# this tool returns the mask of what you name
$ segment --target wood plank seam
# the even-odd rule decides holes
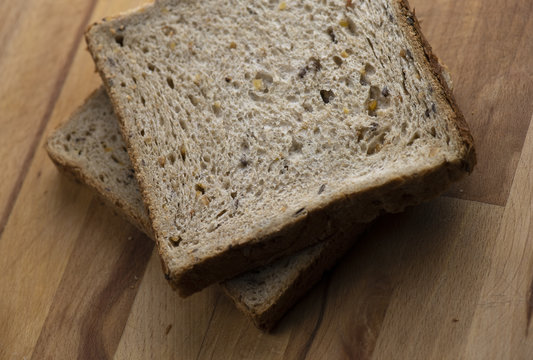
[[[16,18],[15,22],[8,27],[8,31],[3,34],[0,38],[0,45],[2,46],[1,51],[4,55],[5,53],[5,49],[9,48],[9,45],[13,37],[17,32],[19,30],[19,26],[21,17],[21,13],[26,10],[26,7],[20,7],[14,17]],[[0,57],[0,68],[2,65],[2,60],[8,58],[6,57]],[[32,4],[28,4],[28,6],[30,5]]]
[[[300,355],[299,359],[304,360],[308,358],[309,352],[319,330],[322,324],[326,308],[329,291],[331,280],[331,271],[328,271],[325,275],[325,283],[324,290],[322,296],[319,314],[314,327],[311,333],[302,350],[301,357]]]
[[[66,79],[74,60],[77,50],[79,46],[79,42],[83,37],[86,27],[92,15],[98,0],[91,0],[91,1],[76,33],[75,38],[67,57],[64,65],[57,79],[45,111],[38,125],[38,129],[32,142],[28,152],[22,163],[21,170],[14,185],[0,219],[0,238],[1,238],[15,204],[17,200],[33,159],[34,159],[38,146],[45,130],[46,126],[50,119]]]
[[[528,129],[513,179],[509,197],[497,235],[499,247],[495,247],[490,255],[491,267],[484,281],[481,297],[473,319],[465,356],[484,358],[489,354],[494,358],[522,358],[511,352],[527,351],[525,340],[528,336],[531,323],[532,291],[533,278],[523,264],[531,261],[531,231],[533,224],[532,211],[532,176],[531,159],[533,152],[533,117],[529,121]],[[525,338],[521,338],[510,330],[512,329],[521,334]],[[479,353],[479,344],[484,344],[483,351]],[[524,234],[519,232],[524,230],[528,231]]]
[[[199,350],[197,354],[196,359],[197,360],[199,359],[204,346],[204,343],[211,326],[213,318],[216,312],[217,306],[218,308],[219,301],[222,295],[220,292],[219,292],[215,301],[215,303],[213,307],[212,312],[208,321],[208,323],[203,336]]]
[[[134,232],[126,241],[121,241],[128,246],[114,255],[118,255],[113,263],[109,277],[103,287],[95,287],[99,291],[90,293],[84,300],[91,304],[79,319],[80,329],[79,341],[77,345],[77,350],[81,357],[88,354],[95,358],[109,358],[113,356],[120,339],[114,343],[104,337],[105,322],[111,318],[115,320],[113,324],[116,334],[123,335],[126,322],[126,317],[120,321],[110,315],[126,293],[131,294],[131,302],[122,305],[131,306],[138,290],[138,286],[131,285],[131,279],[135,276],[139,279],[143,278],[149,258],[153,250],[153,243],[147,239],[145,235],[136,229],[132,228]],[[92,261],[88,258],[82,258],[84,253],[83,248],[86,243],[87,232],[80,232],[76,241],[77,254],[71,254],[60,283],[56,289],[49,309],[32,352],[31,359],[37,359],[46,358],[50,351],[50,339],[61,330],[61,326],[54,328],[67,312],[68,307],[76,298],[70,299],[65,303],[65,289],[70,289],[69,284],[76,278],[80,271],[75,267],[81,261]],[[83,222],[84,227],[93,222],[98,206],[105,206],[97,196],[93,196],[90,207],[91,211],[87,212]],[[136,262],[143,253],[149,255],[140,262]],[[76,306],[83,307],[84,303],[78,303]]]

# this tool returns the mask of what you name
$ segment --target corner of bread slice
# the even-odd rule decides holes
[[[321,279],[325,271],[329,270],[348,250],[354,243],[359,234],[366,228],[366,224],[354,223],[347,224],[341,229],[330,240],[303,250],[288,258],[282,258],[271,264],[247,273],[240,275],[221,284],[222,288],[233,301],[239,310],[251,319],[255,326],[262,330],[271,331],[293,305]]]
[[[102,85],[88,96],[82,105],[71,114],[66,122],[60,125],[47,139],[45,147],[50,158],[61,173],[80,183],[84,184],[103,200],[120,215],[150,237],[154,236],[147,216],[144,209],[137,202],[129,200],[123,196],[122,189],[131,190],[132,198],[139,198],[140,194],[135,191],[137,182],[131,182],[129,169],[131,165],[121,146],[116,122],[111,104]]]
[[[448,162],[453,173],[452,178],[455,181],[465,174],[471,173],[477,161],[476,156],[474,141],[462,112],[458,106],[452,91],[453,84],[451,82],[451,78],[447,69],[433,52],[431,46],[423,34],[418,20],[414,12],[410,8],[408,0],[394,0],[394,3],[399,24],[403,29],[414,51],[413,55],[416,60],[425,65],[426,70],[435,78],[440,88],[440,92],[437,98],[440,103],[444,105],[442,108],[448,107],[452,110],[447,112],[448,125],[457,133],[459,139],[458,145],[448,159]]]

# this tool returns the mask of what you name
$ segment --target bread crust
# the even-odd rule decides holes
[[[335,234],[327,243],[320,252],[319,256],[315,257],[311,265],[301,269],[295,278],[274,298],[270,298],[268,303],[263,304],[258,307],[249,306],[241,298],[242,295],[231,286],[231,284],[222,283],[222,287],[226,294],[232,299],[239,310],[245,315],[260,329],[270,331],[277,325],[280,320],[312,286],[321,279],[325,271],[333,267],[338,260],[346,253],[353,244],[355,239],[365,230],[366,226],[365,224],[354,223],[343,230]]]
[[[76,181],[86,185],[100,198],[106,202],[110,207],[114,209],[116,213],[135,226],[141,231],[151,238],[154,237],[151,225],[142,218],[136,215],[136,213],[128,204],[118,197],[112,192],[108,191],[99,183],[95,181],[89,176],[85,172],[77,163],[69,161],[66,157],[63,156],[50,144],[54,137],[60,135],[60,129],[46,140],[45,148],[50,158],[59,170],[63,173]],[[73,117],[82,110],[90,99],[103,90],[100,87],[91,93],[81,106],[79,106],[72,116]]]
[[[452,128],[457,132],[462,144],[459,157],[450,161],[446,160],[433,161],[426,166],[407,168],[400,174],[391,175],[388,180],[369,181],[345,189],[331,196],[326,200],[312,202],[303,212],[286,215],[257,232],[255,236],[237,239],[234,243],[202,259],[197,259],[191,256],[188,264],[170,269],[171,255],[163,251],[163,244],[157,244],[165,276],[173,288],[179,291],[180,296],[187,297],[211,284],[233,277],[242,272],[267,264],[277,258],[291,254],[320,241],[324,241],[324,228],[339,226],[349,219],[356,219],[361,222],[368,222],[384,211],[393,212],[401,211],[407,206],[416,204],[440,194],[453,182],[472,170],[476,162],[473,141],[465,121],[443,77],[441,68],[429,45],[422,36],[415,16],[410,11],[406,0],[392,0],[399,24],[413,47],[415,57],[434,80],[436,91],[441,91],[441,101],[449,103],[454,113],[450,116]],[[125,109],[115,99],[115,88],[112,82],[112,71],[105,60],[98,57],[98,45],[91,33],[95,28],[94,23],[86,33],[88,47],[112,101],[142,193],[158,238],[164,235],[156,226],[153,219],[166,216],[153,208],[147,195],[150,190],[139,163],[140,158],[130,140],[133,135],[125,125]],[[113,22],[123,21],[126,26],[129,18],[120,15]]]
[[[477,161],[474,143],[469,127],[461,111],[458,106],[452,91],[444,75],[445,70],[438,58],[433,52],[431,46],[423,34],[418,20],[414,11],[411,11],[408,0],[394,0],[397,9],[398,19],[416,53],[414,54],[417,60],[422,64],[427,64],[427,69],[438,81],[443,91],[443,96],[445,100],[453,110],[454,115],[453,120],[450,124],[455,128],[463,142],[464,150],[464,158],[462,165],[467,173],[471,173]],[[424,57],[425,61],[421,61]]]

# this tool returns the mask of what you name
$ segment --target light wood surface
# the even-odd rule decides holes
[[[141,4],[142,0],[23,0],[0,2],[0,154],[4,163],[0,174],[0,359],[103,359],[344,359],[533,359],[533,77],[533,2],[526,0],[411,0],[426,36],[453,75],[457,100],[472,130],[477,146],[479,163],[473,175],[453,187],[445,196],[397,215],[388,215],[376,221],[335,269],[305,296],[271,334],[259,332],[215,286],[182,301],[165,282],[153,243],[114,214],[82,186],[61,177],[47,157],[43,145],[46,135],[61,123],[100,82],[83,40],[83,31],[89,22]]]

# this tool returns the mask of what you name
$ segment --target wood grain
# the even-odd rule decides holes
[[[5,42],[0,43],[0,78],[2,82],[0,89],[0,114],[2,114],[2,132],[0,132],[0,143],[10,145],[0,147],[0,156],[3,160],[3,170],[0,174],[2,189],[0,193],[0,235],[4,229],[40,140],[46,125],[51,115],[70,67],[81,37],[96,0],[86,1],[82,0],[66,1],[44,0],[25,4],[21,1],[8,11],[2,38]],[[57,40],[61,33],[61,41]],[[43,27],[48,31],[41,31]]]
[[[533,3],[525,0],[463,1],[441,0],[411,0],[431,45],[451,70],[459,103],[474,133],[480,162],[473,175],[456,186],[444,197],[397,215],[383,216],[367,231],[344,259],[292,309],[271,334],[256,330],[215,285],[183,301],[169,287],[162,275],[160,262],[152,243],[106,208],[83,187],[61,177],[43,151],[44,136],[64,120],[100,82],[80,35],[88,22],[141,4],[141,0],[81,1],[24,0],[16,2],[0,2],[0,153],[4,160],[0,183],[0,359],[56,358],[181,359],[530,359],[533,352],[533,93]]]
[[[533,122],[529,129],[525,145],[520,159],[507,206],[503,215],[502,225],[499,230],[497,240],[490,253],[491,268],[483,281],[483,286],[471,326],[466,353],[470,358],[483,359],[490,357],[506,359],[528,359],[533,353],[533,342],[531,338],[531,328],[533,279]]]
[[[10,295],[0,297],[0,358],[28,358],[32,353],[77,239],[80,233],[84,231],[83,225],[92,197],[87,190],[62,178],[51,164],[43,148],[44,137],[35,137],[33,145],[23,141],[32,136],[35,119],[41,119],[40,127],[46,124],[45,135],[66,118],[99,83],[91,58],[86,52],[82,39],[82,34],[91,13],[91,8],[82,7],[87,12],[80,12],[80,4],[87,6],[88,2],[36,2],[31,11],[20,11],[22,15],[30,18],[8,17],[26,30],[12,33],[13,51],[2,52],[2,57],[11,53],[16,54],[0,60],[0,74],[6,75],[0,85],[0,93],[9,95],[0,99],[0,117],[2,129],[0,151],[6,160],[6,166],[1,173],[0,211],[5,210],[0,219],[5,222],[0,239],[0,254],[7,254],[0,257],[0,293]],[[138,5],[138,1],[116,1],[100,6],[101,12],[94,11],[94,20],[107,14]],[[52,89],[46,84],[57,84],[57,89],[61,94],[54,102],[52,115],[46,116]],[[71,60],[73,71],[63,67],[61,60],[74,46],[75,54]],[[57,42],[58,33],[78,34],[69,47],[68,42]],[[35,17],[51,19],[55,22],[39,31],[35,22]],[[18,153],[23,142],[29,152],[25,154]],[[35,90],[39,88],[39,96],[29,100]],[[58,82],[59,77],[68,75],[64,83]],[[57,66],[59,70],[53,71],[46,66]],[[51,53],[44,57],[37,51]],[[33,45],[29,43],[32,39],[37,42]],[[32,146],[36,153],[31,153]],[[31,55],[32,46],[35,53]],[[34,3],[28,2],[25,7]],[[17,180],[24,173],[24,177]]]
[[[422,29],[432,45],[436,53],[450,69],[455,86],[454,93],[474,136],[478,158],[477,170],[468,178],[453,188],[452,196],[505,206],[533,110],[533,78],[533,67],[530,60],[533,49],[533,2],[526,0],[459,1],[439,0],[432,1],[412,0],[411,3],[422,20]]]
[[[86,357],[98,359],[109,358],[114,354],[128,317],[129,312],[137,291],[138,284],[143,275],[153,249],[153,243],[132,226],[122,222],[96,198],[87,210],[87,216],[82,225],[83,231],[78,235],[63,276],[55,294],[44,325],[32,356],[33,359]],[[53,341],[58,338],[66,339],[64,342]]]

